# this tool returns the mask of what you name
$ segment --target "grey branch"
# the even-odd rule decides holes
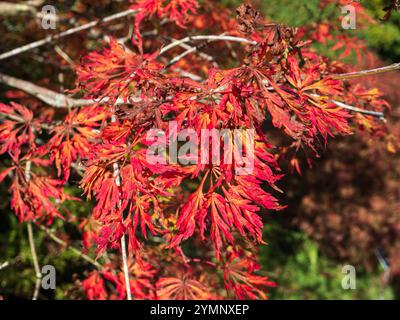
[[[103,104],[107,103],[110,99],[106,97],[101,100],[81,99],[75,99],[71,97],[34,84],[30,82],[0,73],[0,82],[23,91],[30,94],[40,100],[53,107],[58,108],[71,108],[91,105],[96,103]],[[127,102],[137,102],[141,99],[137,97],[130,97]],[[116,105],[126,104],[124,99],[118,98],[115,104]]]
[[[32,223],[28,221],[27,227],[28,235],[28,239],[30,247],[35,273],[35,277],[36,279],[35,283],[35,287],[33,295],[32,300],[37,300],[37,299],[40,289],[42,275],[40,271],[40,268],[36,251],[32,227]],[[31,161],[27,161],[25,167],[25,173],[24,171],[26,182],[29,183],[31,176]]]
[[[0,82],[21,90],[30,94],[49,105],[56,108],[60,108],[75,107],[89,105],[94,103],[94,101],[83,99],[74,99],[63,94],[55,92],[46,88],[39,86],[27,81],[19,79],[0,73]]]
[[[374,111],[370,110],[363,109],[349,105],[339,101],[335,100],[329,100],[337,106],[343,109],[358,113],[365,114],[376,117],[382,120],[386,119],[385,118],[385,116],[383,112]],[[320,96],[316,94],[312,94],[312,96],[316,98],[320,98]]]
[[[29,221],[27,225],[28,234],[28,238],[34,267],[36,280],[35,283],[35,287],[33,295],[32,300],[37,300],[37,299],[40,289],[42,275],[40,271],[40,268],[36,251],[33,234],[31,221],[30,223]],[[26,162],[30,164],[30,161]]]
[[[121,254],[123,262],[123,266],[124,278],[126,288],[127,300],[132,300],[132,296],[131,292],[129,275],[129,271],[127,259],[126,240],[125,234],[124,233],[120,240],[121,248]],[[115,183],[119,188],[121,185],[121,179],[119,165],[116,161],[113,164],[113,175],[115,179]],[[111,122],[115,122],[118,120],[114,112],[111,119]],[[121,200],[119,204],[120,206],[121,204]]]
[[[69,29],[60,33],[54,35],[50,35],[45,38],[14,49],[10,51],[0,54],[0,60],[2,60],[22,53],[44,45],[78,32],[92,28],[102,23],[105,23],[128,16],[136,13],[139,11],[131,9],[117,13],[104,18],[96,20],[80,26]]]
[[[200,35],[196,36],[190,36],[173,42],[161,49],[159,54],[161,55],[171,49],[177,46],[180,46],[185,43],[193,41],[197,41],[206,40],[211,42],[212,41],[227,41],[244,43],[249,44],[256,45],[257,43],[256,41],[252,41],[248,39],[240,37],[231,36],[223,35]]]
[[[339,74],[334,74],[333,73],[332,78],[338,80],[344,80],[356,78],[366,76],[375,75],[393,71],[400,70],[400,63],[395,63],[388,66],[371,69],[367,70],[363,70],[349,73]]]
[[[332,100],[333,103],[338,106],[344,109],[346,109],[350,111],[373,116],[383,120],[385,119],[385,116],[383,112],[380,112],[362,109],[352,106],[346,104],[335,100]]]
[[[218,67],[218,65],[213,57],[203,52],[199,51],[197,47],[193,47],[184,43],[179,43],[179,46],[187,50],[180,55],[174,58],[167,64],[166,68],[167,68],[186,56],[187,55],[193,52],[196,52],[198,56],[208,61],[213,63],[214,67]],[[170,39],[174,42],[179,41],[179,40],[172,38]]]

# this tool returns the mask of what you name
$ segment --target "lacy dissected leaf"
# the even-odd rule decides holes
[[[143,89],[143,95],[147,92],[150,94],[152,88],[151,84],[161,81],[162,77],[159,73],[161,67],[158,63],[154,61],[153,56],[141,56],[126,50],[115,38],[110,39],[109,47],[100,52],[92,52],[83,58],[81,65],[76,69],[77,77],[76,81],[77,85],[76,92],[83,90],[86,98],[104,102],[112,107],[119,99],[125,102],[127,102],[134,98],[135,90]]]
[[[43,146],[38,152],[43,152],[44,153],[49,149],[52,151],[59,177],[63,172],[64,180],[67,181],[70,174],[71,164],[75,162],[78,158],[86,159],[91,150],[91,145],[99,136],[98,130],[102,123],[107,117],[107,115],[104,108],[94,107],[86,107],[79,110],[75,109],[68,114],[63,123],[54,127],[51,132],[53,135],[48,144]]]
[[[267,299],[267,294],[266,289],[269,287],[274,287],[277,285],[273,282],[269,281],[267,277],[256,275],[255,272],[261,267],[250,257],[243,256],[237,252],[233,251],[228,254],[227,262],[224,267],[224,278],[226,289],[239,299],[249,299],[253,300],[258,299]]]
[[[183,178],[177,167],[173,166],[152,164],[147,161],[145,149],[137,149],[132,145],[127,145],[119,140],[118,146],[111,143],[103,144],[100,148],[92,150],[91,158],[81,182],[81,186],[90,198],[93,193],[97,202],[93,212],[95,218],[102,222],[97,242],[99,243],[99,252],[103,252],[107,247],[119,247],[118,241],[127,230],[128,230],[131,247],[136,251],[140,246],[137,233],[140,229],[140,236],[146,239],[148,231],[154,235],[158,232],[158,220],[163,218],[159,203],[160,197],[172,197],[168,190],[173,186],[178,185]],[[140,144],[140,139],[135,142]]]
[[[157,291],[157,297],[162,300],[208,300],[214,298],[210,292],[209,288],[203,284],[202,285],[201,279],[197,280],[190,277],[186,277],[185,275],[180,278],[174,277],[166,277],[159,279],[156,285]]]
[[[190,15],[196,14],[196,9],[198,6],[197,0],[137,0],[135,4],[131,8],[139,10],[135,18],[135,34],[137,39],[135,40],[138,45],[140,51],[142,48],[142,37],[140,33],[140,28],[142,21],[146,19],[151,17],[156,16],[160,19],[167,18],[175,23],[180,27],[184,28],[187,22]]]
[[[7,152],[16,152],[22,145],[27,144],[33,149],[35,148],[35,130],[40,129],[38,121],[34,120],[32,111],[25,107],[12,101],[9,105],[0,103],[0,154]]]
[[[93,271],[86,279],[82,281],[82,287],[85,292],[85,294],[89,300],[126,300],[126,290],[124,274],[123,272],[119,272],[115,273],[108,269],[98,271]],[[153,293],[155,290],[151,282],[153,276],[153,272],[148,264],[144,265],[132,264],[129,270],[131,274],[130,281],[130,286],[132,297],[135,299],[155,299]]]
[[[53,179],[49,176],[39,175],[33,172],[30,168],[27,173],[26,165],[26,161],[31,161],[34,163],[36,159],[22,161],[15,157],[13,166],[0,173],[0,183],[7,176],[12,174],[12,183],[9,190],[12,194],[11,199],[11,207],[20,221],[47,220],[51,220],[55,218],[59,218],[64,219],[58,210],[58,205],[65,200],[73,198],[64,193],[61,181]]]

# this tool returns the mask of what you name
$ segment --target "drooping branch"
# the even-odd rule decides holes
[[[332,78],[336,80],[346,80],[361,77],[380,74],[393,71],[400,70],[400,63],[395,63],[388,66],[371,69],[341,74],[336,74],[332,75]]]
[[[80,26],[69,29],[60,33],[54,35],[50,35],[45,38],[14,49],[4,53],[0,55],[0,60],[2,60],[22,53],[44,45],[60,39],[78,32],[92,28],[101,24],[105,23],[125,17],[136,14],[139,10],[130,9],[105,17],[106,18],[96,20]]]
[[[91,100],[81,99],[74,99],[65,95],[37,85],[27,81],[19,79],[0,73],[0,82],[21,90],[34,96],[40,100],[53,107],[58,108],[76,107],[88,105],[95,103]]]

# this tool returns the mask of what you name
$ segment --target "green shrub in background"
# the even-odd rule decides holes
[[[9,203],[0,203],[0,246],[1,250],[0,261],[0,265],[6,262],[9,264],[0,269],[0,296],[9,299],[31,299],[35,285],[35,275],[31,253],[28,241],[27,228],[26,223],[21,224],[15,215],[9,208]],[[75,281],[82,276],[83,271],[93,267],[80,258],[75,253],[50,239],[45,233],[34,226],[34,237],[37,254],[40,262],[40,267],[47,265],[51,265],[55,267],[56,273],[56,290],[40,290],[39,299],[74,299],[74,297],[84,298],[83,292],[76,288]],[[83,205],[82,202],[66,201],[64,209],[68,211],[72,215],[76,217],[84,217],[88,215],[89,209],[87,205]],[[81,234],[72,229],[67,231],[71,238],[69,239],[62,239],[78,249],[82,249]],[[69,229],[69,225],[57,220],[51,228],[58,232]],[[68,194],[77,195],[81,191],[69,189]],[[8,192],[4,188],[0,188],[0,194]],[[94,250],[88,254],[93,257],[95,256]]]
[[[270,299],[323,299],[393,299],[394,295],[391,288],[385,286],[382,280],[383,273],[381,269],[374,273],[369,273],[362,269],[356,266],[356,290],[346,290],[342,288],[342,282],[344,275],[341,270],[345,263],[338,263],[330,260],[325,257],[319,252],[317,244],[309,239],[301,232],[281,227],[277,222],[269,221],[265,230],[265,239],[270,241],[270,245],[261,247],[260,258],[262,265],[265,270],[274,270],[268,275],[278,283],[277,287],[270,290]]]
[[[362,33],[361,37],[365,39],[370,47],[377,51],[381,56],[383,58],[387,60],[400,61],[400,14],[393,11],[391,18],[387,21],[383,22],[379,20],[384,16],[384,11],[381,9],[389,2],[386,0],[369,0],[365,2],[365,6],[371,15],[378,20],[378,24],[372,26],[366,31]]]

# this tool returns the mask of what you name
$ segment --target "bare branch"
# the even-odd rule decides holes
[[[204,80],[203,78],[198,75],[191,73],[181,69],[182,68],[174,68],[174,71],[179,72],[183,77],[187,77],[195,81],[199,81],[199,82]]]
[[[5,261],[1,263],[0,264],[0,272],[3,269],[8,267],[14,264],[15,264],[20,261],[20,256],[17,256],[9,260]]]
[[[31,222],[28,222],[27,226],[28,234],[28,238],[30,246],[31,254],[32,256],[35,273],[36,280],[35,283],[35,287],[33,295],[32,300],[37,300],[38,295],[40,290],[42,275],[40,271],[40,267],[38,261],[34,240]]]
[[[197,49],[196,47],[191,47],[179,55],[173,58],[165,67],[166,68],[167,68],[178,62],[178,61],[182,59],[186,56],[198,50]]]
[[[40,100],[53,107],[58,108],[70,108],[86,106],[91,105],[96,103],[101,104],[106,104],[109,100],[108,96],[101,100],[81,99],[75,99],[71,97],[34,84],[30,82],[16,78],[0,73],[0,82],[28,93]],[[125,99],[119,98],[114,105],[126,104]],[[137,102],[141,99],[137,97],[130,97],[127,102],[128,104],[130,101]]]
[[[195,41],[207,40],[211,42],[214,41],[227,41],[245,43],[255,45],[258,43],[256,41],[252,41],[248,39],[240,37],[231,36],[223,35],[199,35],[197,36],[190,36],[173,42],[161,49],[159,55],[161,55],[171,49],[177,46],[179,46],[183,44],[188,42]]]
[[[132,299],[129,276],[129,271],[127,259],[126,243],[126,239],[125,234],[121,237],[121,252],[123,263],[123,268],[125,284],[127,296],[127,300],[132,300]],[[113,165],[113,177],[115,178],[115,182],[118,187],[122,186],[121,185],[121,179],[118,162],[114,162]],[[111,122],[116,122],[117,120],[115,113],[112,116]]]
[[[363,70],[349,73],[341,74],[334,74],[333,73],[332,78],[338,80],[344,80],[356,78],[366,76],[375,75],[393,71],[400,70],[400,63],[395,63],[388,66],[377,68],[367,70]]]
[[[37,299],[40,289],[42,275],[40,271],[40,268],[36,251],[33,233],[32,226],[31,222],[28,222],[27,227],[28,235],[28,239],[30,247],[33,262],[35,273],[36,280],[35,283],[35,287],[33,295],[32,300],[37,300]],[[29,183],[31,176],[31,161],[27,161],[25,167],[25,178],[28,183]]]
[[[53,91],[39,86],[27,81],[19,79],[0,73],[0,82],[21,90],[30,94],[34,96],[40,100],[56,108],[76,107],[81,106],[89,105],[94,103],[93,101],[84,99],[74,99],[63,94],[59,93]]]
[[[186,51],[175,57],[164,67],[167,68],[168,68],[182,59],[186,56],[194,52],[197,52],[200,57],[207,60],[208,61],[212,62],[214,67],[218,67],[218,64],[214,61],[213,57],[210,56],[204,53],[199,51],[197,47],[193,47],[183,43],[178,46],[180,46],[186,49]]]
[[[337,106],[344,109],[354,112],[358,113],[365,114],[376,117],[382,120],[385,120],[385,116],[383,112],[374,111],[370,110],[367,110],[352,106],[336,100],[331,100],[329,101],[333,103]],[[316,94],[312,94],[313,97],[320,98],[320,96]]]
[[[121,252],[123,261],[123,265],[124,277],[126,289],[127,296],[127,300],[132,300],[132,296],[131,292],[129,276],[129,270],[127,260],[126,241],[125,233],[121,238]]]
[[[67,53],[66,53],[57,45],[56,44],[54,48],[56,52],[56,53],[68,63],[73,70],[75,66],[75,62],[69,57]]]
[[[385,116],[383,112],[379,112],[375,111],[367,110],[352,106],[339,101],[334,100],[330,100],[330,102],[334,103],[336,105],[341,108],[346,109],[350,111],[373,116],[377,117],[382,120],[385,120]],[[317,94],[312,94],[310,95],[316,98],[320,98],[321,97]],[[276,90],[272,87],[271,86],[267,87],[268,90],[272,91]],[[268,85],[268,82],[265,82],[266,85]]]
[[[203,52],[199,51],[198,47],[193,47],[185,43],[180,43],[179,46],[186,50],[183,54],[171,60],[166,67],[168,67],[175,63],[181,59],[188,54],[190,54],[191,52],[195,52],[199,55],[198,56],[208,61],[213,63],[214,67],[218,67],[218,65],[213,57]],[[170,38],[173,42],[178,41],[177,39],[171,38]]]
[[[90,257],[79,250],[72,246],[68,245],[68,243],[63,240],[59,238],[49,229],[41,225],[37,225],[40,229],[46,233],[51,239],[60,245],[70,250],[76,254],[78,256],[91,264],[100,270],[104,269],[104,267],[96,261]]]
[[[60,33],[54,35],[50,35],[45,38],[28,44],[23,46],[4,53],[0,55],[0,60],[2,60],[22,53],[44,45],[78,32],[92,28],[103,23],[105,23],[128,16],[132,15],[138,12],[138,10],[130,9],[111,15],[102,19],[99,19],[80,26],[69,29]]]
[[[383,112],[380,112],[362,109],[352,106],[346,104],[335,100],[332,100],[333,103],[338,106],[344,109],[346,109],[350,111],[373,116],[383,120],[385,119],[385,116]]]

